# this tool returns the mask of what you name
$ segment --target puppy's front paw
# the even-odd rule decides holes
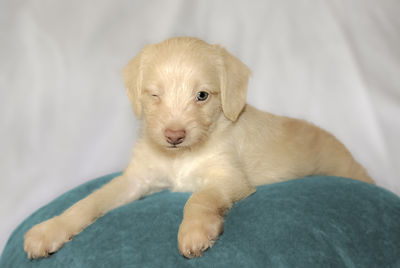
[[[220,215],[213,214],[208,215],[196,218],[186,219],[183,220],[180,226],[178,234],[178,244],[179,250],[181,254],[188,258],[192,258],[201,256],[203,252],[212,246],[218,238],[218,236],[222,233],[223,229],[223,219]]]
[[[34,258],[47,257],[49,253],[53,253],[63,246],[64,243],[70,240],[72,236],[67,230],[66,226],[61,222],[59,217],[55,217],[34,226],[25,234],[24,249],[30,259]]]

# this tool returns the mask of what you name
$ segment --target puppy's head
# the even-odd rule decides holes
[[[245,64],[230,54],[223,48],[217,45],[211,45],[195,38],[182,37],[169,39],[157,44],[147,46],[125,67],[123,74],[128,96],[132,104],[135,115],[139,118],[144,120],[144,128],[145,134],[153,142],[163,148],[175,150],[190,147],[205,140],[211,132],[218,117],[223,113],[226,118],[235,122],[245,105],[247,86],[250,71]]]

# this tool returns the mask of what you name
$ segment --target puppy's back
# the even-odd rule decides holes
[[[235,125],[232,138],[247,175],[253,185],[260,185],[290,179],[311,175],[328,175],[346,177],[374,183],[365,170],[352,156],[345,146],[330,133],[312,124],[305,121],[277,115],[261,111],[247,104],[245,108]]]

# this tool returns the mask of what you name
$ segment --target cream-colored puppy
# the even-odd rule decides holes
[[[184,217],[178,232],[178,245],[180,253],[189,258],[199,256],[214,243],[222,231],[224,216],[234,203],[252,194],[256,186],[311,175],[323,174],[347,177],[373,183],[362,166],[355,161],[347,149],[331,134],[307,122],[262,112],[246,104],[246,93],[250,71],[246,65],[218,45],[211,45],[194,38],[172,38],[157,44],[147,46],[128,64],[123,73],[128,95],[136,115],[142,122],[141,134],[134,149],[132,160],[122,175],[75,204],[60,215],[36,225],[26,233],[24,248],[30,258],[44,257],[56,251],[99,217],[117,207],[163,189],[194,192],[184,207]]]

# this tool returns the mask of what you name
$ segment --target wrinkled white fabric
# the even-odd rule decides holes
[[[334,133],[367,169],[379,185],[400,194],[400,19],[400,2],[396,0],[325,0],[286,1],[282,0],[246,1],[227,1],[153,0],[146,1],[106,0],[78,1],[21,0],[0,2],[0,169],[1,173],[0,186],[0,251],[13,228],[31,213],[62,193],[94,177],[123,169],[128,162],[138,126],[126,96],[120,73],[125,64],[146,44],[157,42],[172,36],[196,36],[212,43],[220,43],[249,66],[253,71],[247,101],[259,108],[279,114],[307,119]]]

